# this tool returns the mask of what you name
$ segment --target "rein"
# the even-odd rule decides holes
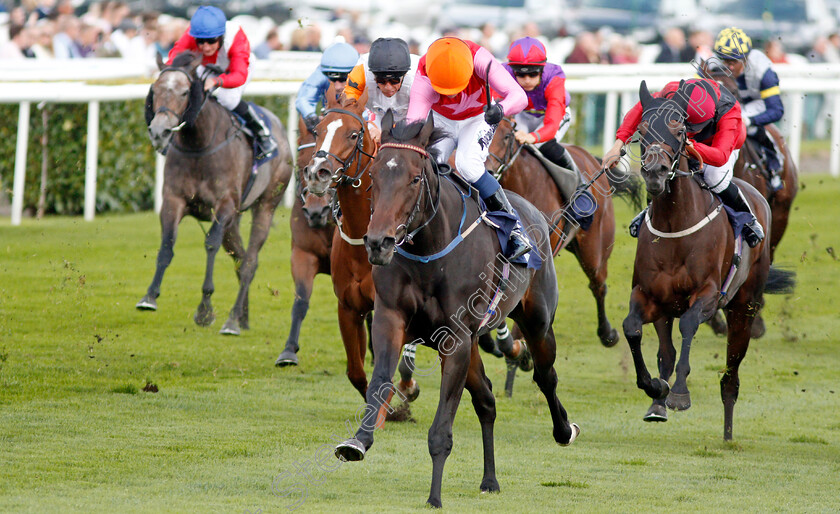
[[[498,167],[492,174],[498,180],[500,180],[502,176],[514,163],[521,152],[524,145],[519,144],[516,150],[513,149],[516,142],[514,134],[515,122],[510,121],[508,118],[503,118],[503,122],[506,122],[511,125],[511,131],[504,138],[505,142],[505,152],[501,158],[491,152],[487,153],[500,164]]]
[[[351,116],[360,123],[360,128],[356,145],[348,158],[343,160],[340,156],[325,150],[319,150],[315,153],[315,157],[325,158],[327,155],[337,160],[341,165],[333,174],[332,179],[339,185],[343,182],[350,182],[353,188],[357,188],[361,186],[361,177],[365,171],[369,168],[374,156],[364,151],[365,121],[358,115],[351,111],[339,108],[332,108],[326,110],[321,114],[325,116],[331,113],[337,113]],[[348,175],[344,172],[352,165],[355,160],[357,163],[357,174],[353,176]],[[360,154],[369,157],[369,161],[366,167],[361,169]]]

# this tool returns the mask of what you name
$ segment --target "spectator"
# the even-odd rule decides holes
[[[655,60],[656,63],[673,63],[688,62],[695,57],[695,50],[687,45],[685,35],[682,29],[676,27],[672,27],[666,31],[663,40],[660,53]]]
[[[306,28],[306,44],[305,51],[321,52],[320,44],[321,36],[321,28],[317,25],[313,24]]]
[[[307,47],[307,36],[306,29],[302,28],[298,28],[293,31],[290,38],[290,51],[310,51]]]
[[[703,30],[694,30],[688,37],[689,46],[694,52],[692,58],[697,59],[706,60],[713,56],[713,51],[714,37],[710,32]]]
[[[266,36],[266,40],[253,48],[253,52],[258,59],[269,59],[271,51],[283,50],[283,46],[281,42],[276,28],[272,28]]]
[[[566,59],[564,63],[573,64],[597,64],[607,62],[606,58],[601,54],[598,42],[596,36],[591,32],[584,31],[577,36],[575,46],[572,51]]]
[[[138,35],[140,27],[136,23],[130,19],[125,19],[120,24],[117,29],[112,32],[110,36],[110,45],[117,54],[122,57],[131,57],[133,53],[131,48],[132,44],[132,39]]]
[[[98,57],[103,37],[102,31],[99,26],[83,24],[79,33],[78,44],[80,48],[81,57],[87,58],[94,57]]]
[[[9,33],[9,40],[0,46],[0,59],[7,60],[21,60],[32,56],[32,54],[26,55],[30,50],[31,40],[29,30],[21,25],[10,25],[8,29]]]
[[[637,45],[629,38],[626,38],[618,34],[613,34],[610,38],[609,53],[608,55],[610,64],[632,64],[638,62],[639,54]]]
[[[64,59],[79,58],[83,57],[81,47],[77,41],[80,34],[80,21],[73,16],[65,15],[61,15],[57,20],[57,30],[53,38],[52,44],[54,55],[56,59]]]
[[[840,56],[836,50],[826,37],[820,36],[815,41],[811,49],[807,54],[808,62],[817,63],[835,63],[840,62]]]
[[[52,41],[55,29],[55,22],[47,19],[39,21],[36,26],[32,28],[32,35],[33,43],[30,48],[33,54],[36,59],[51,59],[55,58],[52,47]]]
[[[776,39],[771,39],[766,42],[764,49],[765,53],[772,63],[777,64],[788,64],[788,59],[780,40]]]
[[[481,26],[481,36],[476,42],[483,47],[489,50],[496,58],[504,55],[509,45],[508,38],[504,33],[497,30],[494,24],[487,22]]]

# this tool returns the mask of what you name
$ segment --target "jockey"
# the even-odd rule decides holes
[[[565,74],[560,65],[547,62],[545,46],[538,40],[530,37],[524,37],[513,42],[507,55],[508,61],[504,66],[525,91],[528,99],[528,107],[515,116],[517,126],[527,130],[515,130],[514,137],[520,144],[534,144],[546,158],[560,167],[571,171],[580,184],[584,180],[578,167],[568,151],[559,143],[569,128],[571,117],[569,92],[565,88]],[[579,217],[576,209],[571,209],[573,216]],[[567,204],[572,198],[563,198]],[[580,194],[591,195],[587,190]],[[567,192],[560,191],[564,196],[568,196]],[[596,204],[591,197],[591,205]]]
[[[174,45],[170,51],[167,64],[171,64],[174,57],[186,50],[203,54],[202,64],[195,69],[200,77],[205,72],[205,65],[213,64],[222,68],[223,74],[212,73],[206,78],[204,86],[205,91],[218,87],[213,94],[221,105],[239,115],[254,135],[257,146],[255,159],[262,159],[275,152],[279,146],[272,138],[269,128],[260,118],[251,105],[242,100],[244,89],[250,81],[251,71],[251,55],[249,42],[242,28],[227,21],[224,12],[215,6],[200,6],[192,16],[188,29]]]
[[[474,185],[490,211],[504,211],[515,216],[514,211],[498,181],[484,167],[496,126],[505,115],[515,115],[527,106],[527,95],[490,52],[473,42],[453,37],[445,37],[434,41],[420,60],[410,94],[410,101],[406,119],[408,123],[425,121],[431,110],[435,125],[450,135],[435,144],[438,162],[445,164],[457,146],[456,167],[462,177]],[[521,223],[517,222],[509,242],[507,256],[511,261],[531,251],[531,245],[523,233]],[[487,74],[489,74],[489,86],[503,98],[499,103],[487,104],[485,90]]]
[[[732,27],[724,29],[718,34],[714,47],[714,53],[726,66],[736,79],[743,107],[743,120],[748,128],[748,134],[758,142],[762,148],[770,175],[770,187],[775,191],[783,187],[779,173],[782,167],[779,151],[771,137],[767,133],[764,126],[779,121],[785,112],[781,99],[778,77],[769,58],[759,50],[753,49],[751,39],[740,29]]]
[[[396,38],[379,38],[372,43],[369,53],[361,56],[358,63],[349,74],[347,85],[344,90],[345,97],[360,99],[368,84],[375,84],[376,88],[368,88],[367,114],[369,128],[378,144],[381,130],[381,119],[389,108],[393,111],[395,121],[404,119],[408,110],[410,89],[414,79],[419,57],[410,55],[408,45],[404,40]]]
[[[764,239],[764,231],[736,183],[732,182],[733,168],[746,136],[740,106],[736,100],[725,88],[720,88],[716,81],[701,78],[685,80],[689,97],[685,124],[687,132],[686,148],[692,146],[703,160],[702,177],[707,186],[728,206],[736,211],[750,213],[753,219],[745,225],[749,230],[744,237],[750,247],[754,247]],[[612,168],[618,163],[621,149],[635,132],[642,118],[642,103],[637,103],[627,114],[616,134],[616,141],[603,159]],[[674,81],[667,84],[660,92],[654,93],[654,97],[672,98],[679,87],[679,82]],[[631,236],[638,237],[639,228],[644,218],[647,208],[632,220],[629,229]]]
[[[350,45],[343,42],[337,42],[330,46],[323,52],[320,64],[316,69],[304,82],[299,91],[295,102],[295,106],[299,114],[303,119],[308,130],[313,133],[320,119],[316,113],[316,106],[319,101],[326,106],[325,95],[331,81],[335,84],[335,91],[337,98],[345,88],[348,75],[359,59],[359,53]]]

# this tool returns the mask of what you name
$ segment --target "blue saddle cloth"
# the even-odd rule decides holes
[[[486,217],[496,225],[496,233],[502,250],[502,254],[506,256],[509,254],[508,245],[512,231],[516,226],[519,219],[515,216],[503,211],[489,211],[483,201],[479,198],[479,206],[482,211],[487,211]],[[537,246],[526,230],[522,229],[522,231],[528,238],[532,246],[532,250],[516,259],[511,261],[511,263],[518,264],[526,264],[528,268],[536,270],[540,269],[542,265],[542,259],[539,253]]]
[[[723,206],[726,212],[736,238],[740,235],[742,235],[746,224],[750,222],[752,218],[751,214],[747,212],[743,212],[735,211],[724,203]]]

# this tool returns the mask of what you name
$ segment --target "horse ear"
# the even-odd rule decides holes
[[[690,97],[693,86],[688,84],[687,84],[685,80],[681,80],[675,96],[676,103],[679,108],[681,112],[685,113],[687,110]]]
[[[421,146],[425,147],[434,131],[434,119],[431,111],[430,111],[424,124],[418,136]]]
[[[340,107],[340,100],[336,94],[335,89],[335,82],[330,82],[326,93],[327,109],[331,109]]]
[[[162,70],[165,66],[165,64],[160,53],[156,51],[156,62],[159,69],[160,70]]]
[[[149,92],[146,98],[145,103],[145,112],[144,114],[147,127],[149,126],[154,117],[154,95],[153,86],[150,86]]]
[[[645,80],[643,80],[640,85],[639,95],[641,104],[643,108],[653,100],[653,98],[649,91]]]
[[[389,108],[384,115],[381,122],[381,127],[382,129],[381,134],[381,138],[384,142],[386,135],[390,139],[391,134],[391,130],[394,125],[394,115],[391,109]]]
[[[195,55],[194,59],[190,62],[187,68],[189,73],[192,74],[196,69],[202,62],[203,58],[203,55],[199,53]]]

